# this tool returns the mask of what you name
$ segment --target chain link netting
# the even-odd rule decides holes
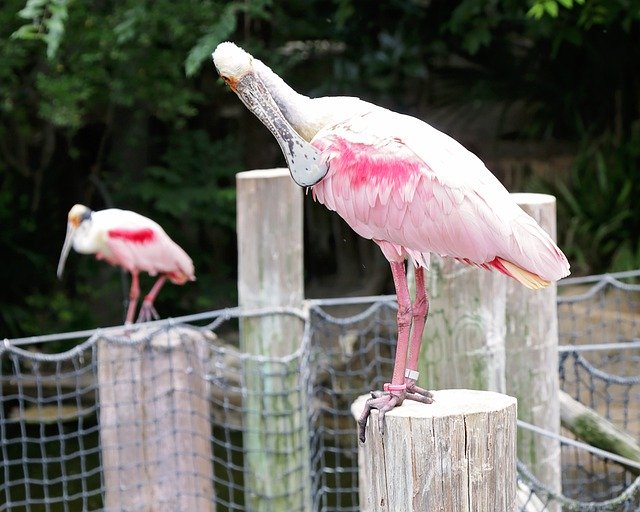
[[[395,344],[397,307],[393,296],[306,302],[306,310],[280,309],[257,311],[224,310],[141,326],[5,341],[0,347],[0,428],[2,467],[0,471],[0,511],[142,510],[144,501],[151,496],[160,510],[275,511],[358,511],[357,439],[349,405],[357,396],[381,387],[392,371]],[[562,389],[636,439],[640,436],[640,379],[636,374],[640,351],[639,272],[566,281],[559,286],[560,378]],[[572,442],[574,435],[565,430],[562,443],[562,495],[547,488],[522,464],[518,465],[518,502],[521,512],[549,510],[640,510],[640,471]],[[242,351],[239,330],[251,328],[251,322],[273,317],[286,318],[286,332],[303,338],[298,351],[278,357],[267,357]]]

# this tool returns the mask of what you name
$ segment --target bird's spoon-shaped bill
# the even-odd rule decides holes
[[[293,180],[301,187],[309,187],[319,182],[328,173],[328,164],[322,160],[320,151],[306,141],[292,128],[274,101],[264,85],[254,73],[248,73],[238,81],[236,88],[236,92],[241,100],[272,133],[280,146],[287,162]]]
[[[76,228],[70,223],[68,223],[67,228],[66,234],[57,269],[57,277],[61,278],[62,276],[66,260],[72,246],[73,238]]]

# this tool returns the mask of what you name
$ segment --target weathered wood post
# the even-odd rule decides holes
[[[431,270],[425,275],[430,302],[429,315],[424,332],[419,364],[420,385],[429,389],[466,388],[502,392],[506,390],[505,375],[505,318],[507,278],[499,273],[482,270],[448,259],[431,254]]]
[[[142,340],[135,344],[119,343],[103,337],[98,343],[98,366],[100,437],[103,469],[105,510],[110,512],[132,510],[151,512],[173,512],[181,510],[215,511],[209,406],[209,392],[206,377],[208,370],[207,334],[182,327],[157,329],[149,327],[138,329],[129,335],[132,341]]]
[[[310,510],[310,461],[309,457],[306,384],[300,381],[299,358],[282,359],[300,348],[303,330],[301,319],[282,315],[240,318],[240,349],[256,357],[244,359],[244,381],[246,392],[244,399],[245,495],[247,511]],[[249,171],[237,174],[238,293],[240,307],[246,309],[280,306],[301,307],[303,299],[303,192],[292,180],[287,169]]]
[[[518,417],[522,420],[558,434],[560,428],[558,357],[558,330],[556,288],[555,283],[542,290],[532,291],[526,289],[513,280],[508,280],[507,288],[506,333],[506,391],[519,400]],[[561,449],[559,441],[521,428],[518,432],[518,456],[540,481],[556,491],[561,491]],[[530,215],[555,239],[556,235],[556,200],[550,194],[511,194],[518,204]]]
[[[378,430],[378,412],[373,410],[367,426],[367,442],[359,445],[359,486],[360,508],[362,512],[386,511],[421,512],[451,511],[462,512],[514,512],[516,503],[516,398],[493,392],[458,389],[436,391],[434,404],[428,405],[407,401],[386,415],[386,434],[381,436]],[[353,404],[351,410],[357,420],[369,395],[362,395]]]

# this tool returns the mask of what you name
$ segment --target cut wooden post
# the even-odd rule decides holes
[[[517,282],[509,279],[507,283],[506,338],[506,391],[518,399],[518,418],[559,435],[560,429],[558,357],[558,331],[556,289],[555,283],[542,290],[530,291]],[[539,480],[554,491],[561,492],[561,449],[559,440],[536,434],[521,428],[518,432],[518,456]],[[553,196],[542,194],[512,194],[513,199],[548,232],[552,238],[556,239],[556,202]],[[557,504],[548,510],[560,510]]]
[[[359,486],[360,510],[364,512],[383,511],[427,512],[446,511],[469,512],[485,511],[498,512],[514,512],[516,500],[516,398],[493,392],[458,389],[436,391],[434,404],[428,405],[408,401],[386,414],[386,433],[381,437],[378,427],[378,412],[373,410],[367,426],[367,442],[359,445]],[[369,395],[363,395],[352,404],[351,411],[357,420]]]
[[[244,384],[246,392],[244,399],[245,496],[247,511],[310,510],[310,468],[306,386],[300,381],[298,357],[284,359],[298,350],[302,341],[303,324],[300,319],[283,315],[240,318],[240,349],[254,356],[244,360]],[[301,307],[303,299],[303,234],[302,191],[292,180],[287,169],[273,169],[237,173],[238,294],[240,308],[247,309],[280,306]]]
[[[175,327],[170,329],[142,328],[130,334],[131,339],[144,340],[134,345],[120,344],[105,338],[98,341],[98,375],[100,410],[100,435],[104,483],[105,509],[109,511],[134,510],[161,512],[172,512],[179,510],[215,511],[208,384],[206,379],[208,357],[207,336],[191,329]]]

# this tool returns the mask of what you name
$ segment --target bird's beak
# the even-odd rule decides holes
[[[72,223],[68,223],[67,228],[66,235],[58,264],[57,273],[58,278],[62,277],[65,264],[67,258],[69,253],[72,246],[73,238],[76,228]]]
[[[259,78],[253,73],[248,73],[235,83],[233,89],[241,100],[272,133],[280,146],[285,158],[293,180],[301,187],[308,187],[314,185],[324,178],[329,168],[328,164],[322,160],[321,152],[310,144],[299,135],[288,122]]]

